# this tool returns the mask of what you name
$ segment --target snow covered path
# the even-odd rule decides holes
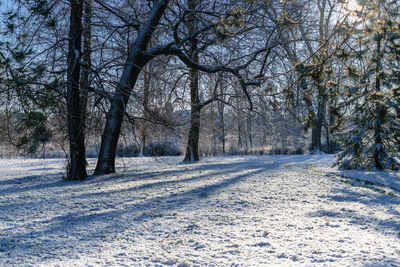
[[[300,155],[296,156],[244,156],[206,158],[197,164],[180,164],[181,157],[118,159],[118,174],[93,177],[81,182],[66,182],[62,180],[66,164],[60,159],[36,160],[0,160],[0,266],[6,266],[169,266],[250,266],[271,265],[294,266],[400,266],[400,192],[396,187],[400,180],[400,173],[368,173],[369,177],[383,177],[391,189],[390,194],[380,192],[344,181],[335,170],[328,167],[333,160],[331,156]],[[88,168],[94,169],[94,159]],[[349,177],[358,174],[352,171]]]

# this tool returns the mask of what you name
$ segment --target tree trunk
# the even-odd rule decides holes
[[[382,161],[385,157],[383,149],[382,138],[382,123],[384,119],[385,113],[384,109],[380,103],[376,100],[376,106],[377,114],[374,127],[375,127],[374,138],[375,145],[374,156],[374,161],[375,167],[379,170],[383,170],[384,166],[383,167]],[[382,67],[381,58],[381,37],[378,37],[376,41],[376,47],[377,51],[376,60],[376,72],[375,91],[380,93],[381,89],[381,81],[382,75],[381,71]]]
[[[218,103],[219,122],[220,134],[220,139],[222,142],[222,153],[225,154],[225,137],[224,112],[224,104],[220,103]]]
[[[198,81],[199,75],[198,70],[192,69],[190,71],[190,81],[191,103],[191,116],[190,127],[187,146],[186,153],[184,160],[184,162],[190,162],[199,161],[199,153],[198,149],[200,129],[200,111],[201,111],[198,86]],[[193,60],[198,60],[197,54],[195,55]]]
[[[185,158],[184,157],[184,162],[190,162],[199,161],[199,155],[198,146],[199,142],[200,124],[200,109],[192,107],[191,112],[191,123],[189,133],[188,141]]]
[[[111,102],[111,106],[107,116],[105,128],[103,132],[99,156],[96,168],[94,174],[96,175],[116,172],[115,171],[115,162],[116,150],[126,107],[132,90],[143,67],[147,64],[150,58],[142,53],[146,50],[146,49],[151,37],[157,26],[168,4],[169,0],[158,0],[154,4],[146,22],[141,25],[137,38],[131,47],[130,52],[121,77]]]
[[[336,133],[335,132],[335,125],[337,124],[338,118],[337,114],[335,114],[332,110],[332,105],[335,104],[331,102],[329,106],[328,104],[329,109],[328,110],[329,118],[329,122],[327,126],[326,124],[327,142],[327,153],[334,153],[337,147],[337,143],[332,138],[332,134]]]
[[[224,117],[224,112],[222,108],[221,117],[221,121],[222,137],[222,151],[225,156],[226,152],[226,143],[225,138],[226,140],[225,134],[226,136],[225,132]]]
[[[238,150],[240,150],[241,149],[243,145],[242,138],[242,118],[240,109],[238,109],[237,112],[237,127],[238,143]],[[239,105],[238,103],[239,108],[241,107],[239,102]],[[239,99],[238,101],[240,101]]]
[[[247,128],[249,143],[250,148],[254,147],[253,146],[252,133],[252,121],[251,114],[248,114],[247,119]]]
[[[147,120],[149,116],[148,113],[149,92],[149,79],[147,74],[147,70],[145,70],[143,80],[143,88],[144,92],[143,95],[143,120],[141,132],[141,144],[139,156],[142,157],[144,156],[144,150],[146,146],[147,137],[146,126]]]
[[[224,154],[226,153],[225,148],[226,144],[225,139],[225,128],[224,111],[224,107],[225,107],[224,103],[218,101],[217,104],[219,120],[218,119],[219,124],[218,125],[220,129],[220,139],[222,142],[222,153]],[[224,84],[225,83],[221,83],[220,89],[220,93],[221,95],[223,94]]]
[[[87,111],[88,93],[90,86],[91,61],[91,29],[92,7],[92,0],[85,0],[83,4],[83,30],[82,34],[84,39],[83,42],[83,54],[82,52],[83,69],[81,73],[81,79],[80,83],[81,87],[81,102],[82,122],[83,139],[86,140],[86,127]],[[85,147],[85,156],[86,154],[86,145]]]
[[[71,4],[69,39],[68,65],[67,80],[67,115],[69,139],[70,155],[67,174],[67,180],[82,180],[87,176],[86,169],[84,135],[82,109],[80,101],[80,62],[79,64],[81,49],[82,19],[82,12],[83,0],[73,0]]]
[[[324,89],[325,88],[319,88],[318,107],[316,118],[315,118],[313,127],[312,128],[312,139],[310,151],[312,153],[318,152],[322,150],[321,140],[322,134],[323,121],[324,121],[326,110],[326,106],[327,98],[326,94],[322,93]]]
[[[321,104],[318,108],[318,111],[317,116],[315,120],[314,125],[312,128],[312,139],[310,151],[313,153],[317,152],[322,150],[321,140],[322,132],[322,127],[323,117],[321,112],[322,106]]]
[[[199,82],[199,71],[191,67],[190,72],[190,83],[191,105],[191,121],[185,158],[184,157],[184,162],[190,162],[199,161],[199,153],[198,148],[199,144],[200,124],[200,112],[202,107],[200,102],[198,80]],[[197,41],[195,38],[191,38],[191,44],[189,53],[193,61],[197,63],[199,60],[197,49]],[[193,33],[197,30],[195,17],[193,13],[188,14],[188,21],[187,25],[189,33]],[[188,0],[188,6],[189,10],[195,10],[197,4],[195,0]]]
[[[328,123],[327,122],[324,126],[325,130],[326,148],[326,153],[333,153],[331,152],[332,150],[332,144],[330,132]]]

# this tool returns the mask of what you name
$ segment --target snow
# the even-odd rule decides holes
[[[182,157],[140,158],[122,158],[117,160],[117,174],[92,177],[80,182],[67,182],[62,180],[65,170],[65,162],[60,159],[0,159],[0,265],[65,266],[255,266],[259,265],[306,266],[400,266],[400,173],[340,171],[330,167],[334,159],[329,155],[276,156],[240,156],[204,158],[199,164],[181,164]],[[95,159],[89,161],[89,169],[94,170]]]

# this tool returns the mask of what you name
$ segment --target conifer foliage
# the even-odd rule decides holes
[[[397,1],[370,0],[365,2],[364,11],[365,18],[359,28],[359,32],[354,43],[356,43],[355,50],[347,63],[347,68],[349,80],[348,94],[351,105],[348,112],[351,121],[341,134],[343,144],[343,150],[339,155],[337,165],[343,169],[363,169],[396,170],[400,167],[399,155],[400,141],[399,137],[400,129],[399,104],[399,58],[400,36],[399,23],[400,15]]]

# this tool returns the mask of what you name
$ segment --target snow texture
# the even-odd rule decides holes
[[[328,155],[278,156],[241,156],[205,158],[198,164],[181,164],[182,157],[142,158],[122,158],[117,161],[117,174],[89,177],[85,181],[67,182],[62,180],[65,170],[65,163],[60,159],[33,160],[21,159],[0,160],[0,266],[218,266],[258,266],[263,265],[302,266],[400,266],[400,172],[348,172],[330,168],[334,158]],[[89,169],[93,170],[95,161],[89,159]],[[382,191],[372,187],[377,185]]]

